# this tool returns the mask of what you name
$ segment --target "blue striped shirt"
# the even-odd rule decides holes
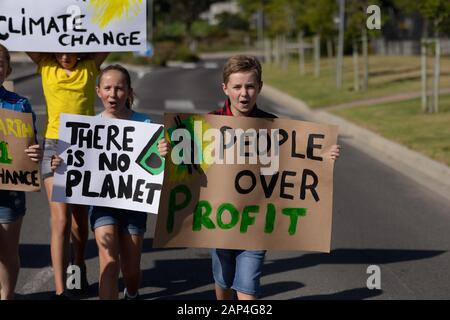
[[[35,131],[35,135],[37,134],[36,127],[36,116],[32,109],[31,105],[27,99],[13,92],[8,91],[2,86],[0,86],[0,108],[19,112],[28,113],[32,113],[34,129]]]

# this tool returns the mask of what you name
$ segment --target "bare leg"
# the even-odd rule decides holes
[[[120,235],[121,257],[121,268],[127,290],[130,295],[135,295],[138,291],[140,285],[141,273],[140,265],[143,240],[143,236],[139,235],[122,234]]]
[[[216,284],[215,285],[215,291],[217,300],[234,300],[234,290],[230,289],[231,288],[225,289]]]
[[[68,266],[70,250],[70,238],[71,218],[67,204],[55,202],[51,201],[53,185],[53,176],[44,180],[44,184],[46,190],[50,208],[51,220],[51,254],[55,285],[56,294],[63,294],[65,287],[66,271]]]
[[[71,236],[73,248],[73,263],[80,267],[85,265],[85,255],[89,232],[88,219],[88,207],[83,205],[71,205],[72,217]]]
[[[22,217],[15,222],[7,224],[0,224],[0,300],[9,300],[14,298],[14,292],[20,268],[19,245],[20,231],[22,223]]]
[[[100,266],[99,283],[99,298],[103,300],[118,300],[118,281],[120,268],[119,257],[119,238],[117,225],[106,225],[105,226],[99,227],[95,229],[95,236],[99,252],[99,262]]]
[[[253,295],[246,294],[241,292],[237,292],[238,301],[239,300],[257,300],[257,296]]]

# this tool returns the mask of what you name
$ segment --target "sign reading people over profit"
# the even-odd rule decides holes
[[[32,115],[31,113],[24,113],[12,111],[0,108],[0,189],[6,190],[29,191],[40,191],[40,183],[39,164],[32,161],[24,151],[28,146],[36,144]]]
[[[137,51],[146,49],[146,0],[140,0],[40,0],[36,1],[28,0],[1,0],[0,21],[0,43],[4,44],[11,51],[64,52],[100,52],[123,51]]]
[[[63,160],[63,164],[58,167],[54,177],[53,200],[59,202],[102,206],[126,209],[152,213],[157,213],[164,173],[164,159],[158,154],[157,143],[163,136],[163,125],[98,117],[62,114],[59,132],[58,153]]]
[[[337,140],[337,127],[300,121],[207,115],[165,114],[166,137],[172,144],[171,154],[166,159],[165,177],[154,242],[154,247],[209,247],[239,249],[307,250],[329,252],[331,239],[333,175],[333,161],[323,156]]]

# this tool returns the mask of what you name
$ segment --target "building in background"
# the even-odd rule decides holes
[[[217,25],[219,22],[217,18],[217,16],[223,13],[237,14],[239,11],[239,6],[237,2],[238,1],[223,1],[225,2],[220,2],[212,4],[210,7],[209,11],[206,12],[201,15],[201,18],[206,20],[208,21],[210,25]]]

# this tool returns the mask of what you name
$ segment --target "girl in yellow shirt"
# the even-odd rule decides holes
[[[55,285],[55,299],[67,299],[65,293],[66,271],[69,263],[70,245],[70,238],[72,239],[73,249],[72,263],[80,267],[82,276],[80,289],[71,290],[75,293],[85,293],[88,288],[85,263],[85,250],[88,237],[88,207],[81,205],[71,205],[52,201],[53,175],[51,168],[51,160],[57,151],[58,132],[60,113],[66,113],[84,115],[94,115],[94,107],[96,79],[101,65],[107,57],[108,53],[79,54],[75,53],[57,53],[53,54],[39,53],[27,53],[32,60],[38,65],[38,71],[42,77],[42,83],[46,104],[48,118],[45,131],[44,150],[44,157],[42,163],[42,174],[50,208],[52,233],[51,238],[51,254]]]

